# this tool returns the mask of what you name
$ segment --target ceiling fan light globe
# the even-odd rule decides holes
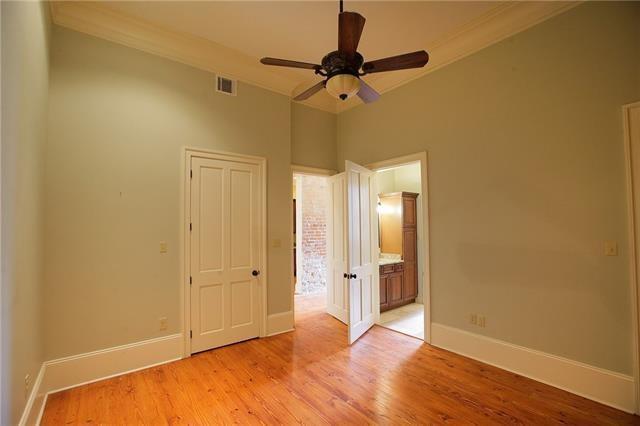
[[[330,78],[326,83],[326,90],[334,97],[342,100],[346,100],[357,94],[360,88],[360,80],[356,76],[349,74],[339,74]]]

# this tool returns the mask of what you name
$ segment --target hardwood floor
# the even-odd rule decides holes
[[[529,424],[640,424],[639,418],[520,376],[427,345],[416,339],[376,326],[351,347],[346,346],[346,327],[322,311],[323,301],[317,296],[306,296],[298,299],[296,317],[297,331],[263,339],[258,339],[198,354],[187,359],[64,391],[49,396],[42,421],[43,425],[90,423],[113,424],[217,424],[225,423],[258,424],[386,423]]]

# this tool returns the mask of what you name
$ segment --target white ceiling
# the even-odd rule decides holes
[[[337,1],[204,1],[127,1],[123,2],[109,2],[108,7],[121,12],[179,32],[195,35],[237,50],[256,59],[268,56],[318,63],[324,55],[337,48],[337,15],[339,6]],[[359,50],[368,60],[424,49],[460,30],[463,26],[489,12],[504,2],[452,2],[346,1],[344,10],[355,11],[367,18]],[[312,71],[297,71],[298,83],[312,77]]]

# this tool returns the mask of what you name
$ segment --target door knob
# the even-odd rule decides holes
[[[260,273],[261,272],[257,270],[253,270],[252,273],[253,276],[255,277],[259,275]]]
[[[352,279],[356,279],[357,277],[357,275],[355,274],[351,274],[350,277]]]
[[[349,279],[350,277],[348,273],[344,273],[343,276],[344,278]]]

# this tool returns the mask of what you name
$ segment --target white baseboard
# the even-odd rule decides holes
[[[20,426],[27,425],[39,425],[48,395],[55,392],[113,377],[181,359],[183,355],[183,334],[175,334],[162,337],[92,352],[49,361],[43,363],[20,421]]]
[[[18,424],[21,426],[36,424],[38,423],[38,417],[40,412],[44,406],[44,402],[46,399],[46,394],[43,390],[42,384],[45,373],[45,367],[43,363],[40,369],[37,377],[34,383],[20,420]]]
[[[48,393],[54,392],[89,383],[179,359],[183,357],[183,334],[175,334],[162,337],[106,349],[45,362],[46,370],[44,386]]]
[[[278,313],[276,314],[268,315],[267,320],[267,336],[271,336],[291,331],[294,329],[294,316],[293,311],[288,311],[286,312]]]
[[[35,420],[34,425],[39,426],[41,422],[44,412],[49,394],[45,394],[40,408],[38,412],[38,414]]]
[[[106,349],[44,362],[36,380],[20,421],[20,426],[39,424],[48,394],[121,375],[173,361],[183,358],[183,349],[184,341],[182,333],[166,336]],[[289,311],[268,316],[267,321],[267,330],[269,336],[293,330],[293,312]]]
[[[432,335],[431,344],[436,346],[533,379],[633,414],[636,410],[634,381],[633,377],[517,345],[436,323],[431,324]]]
[[[565,390],[576,394],[631,413],[636,412],[633,377],[505,342],[436,323],[432,323],[432,345],[440,347]],[[45,362],[39,372],[20,421],[20,426],[39,424],[48,394],[73,387],[101,380],[177,360],[183,358],[183,337],[181,333]],[[292,311],[269,315],[267,322],[269,336],[293,330],[294,318]]]

